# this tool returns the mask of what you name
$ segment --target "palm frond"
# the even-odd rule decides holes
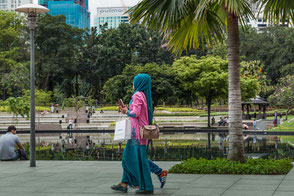
[[[203,47],[204,41],[210,47],[214,41],[224,40],[225,24],[225,20],[224,22],[225,17],[221,18],[217,15],[217,11],[221,8],[216,4],[206,3],[204,4],[193,5],[195,6],[189,8],[192,9],[186,17],[181,20],[180,28],[174,30],[170,35],[169,47],[172,48],[173,52],[179,54],[184,50],[187,50],[191,48],[198,48],[201,43]]]
[[[293,25],[294,23],[294,1],[292,0],[260,0],[259,2],[259,6],[260,12],[264,11],[263,19],[273,24],[280,24],[280,21],[284,27],[287,21],[288,23]]]
[[[190,1],[188,0],[143,0],[133,7],[127,11],[131,14],[130,22],[134,24],[138,22],[142,19],[141,24],[149,28],[156,29],[160,28],[161,31],[167,31],[172,28],[175,28],[180,20],[188,13]]]
[[[228,11],[238,17],[241,25],[244,26],[247,24],[250,19],[254,19],[255,17],[251,10],[251,8],[249,2],[251,0],[218,0],[218,2],[219,4],[224,6]]]
[[[246,24],[248,19],[254,17],[248,4],[247,0],[143,0],[129,10],[131,23],[136,23],[140,21],[142,25],[148,28],[157,30],[163,33],[169,40],[169,47],[172,48],[173,52],[180,54],[182,50],[186,50],[192,47],[195,49],[199,47],[200,44],[206,42],[208,45],[212,45],[213,41],[224,40],[224,35],[226,23],[226,9],[235,14],[240,20],[242,24]]]

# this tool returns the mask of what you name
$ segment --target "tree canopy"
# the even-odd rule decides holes
[[[133,78],[138,74],[142,73],[149,74],[152,80],[152,85],[151,85],[153,104],[155,108],[159,101],[166,101],[168,98],[176,93],[177,88],[176,84],[174,80],[174,74],[171,69],[169,65],[159,65],[155,63],[149,63],[145,65],[130,65],[126,66],[121,75],[118,75],[108,80],[105,85],[103,91],[106,100],[116,104],[118,98],[122,98],[126,103],[130,101],[133,91],[132,86]]]

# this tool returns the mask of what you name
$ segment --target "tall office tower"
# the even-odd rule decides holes
[[[97,29],[98,33],[100,33],[103,27],[101,27],[107,24],[107,27],[105,28],[117,28],[120,24],[121,23],[129,23],[129,19],[128,21],[129,16],[126,14],[124,13],[129,9],[127,8],[121,7],[117,7],[99,8],[97,6],[97,12],[94,19],[94,26],[98,28]]]
[[[139,2],[139,0],[117,0],[115,1],[109,1],[111,2],[105,1],[99,1],[95,2],[95,12],[94,10],[91,12],[95,13],[94,12],[96,13],[92,21],[92,26],[97,27],[97,30],[99,34],[103,28],[114,28],[118,27],[121,23],[129,23],[129,16],[126,12],[129,8],[133,6]]]
[[[33,0],[0,0],[0,10],[13,10],[17,7],[25,4],[29,4],[33,3]]]
[[[90,13],[88,10],[88,0],[39,0],[39,4],[44,6],[48,8],[50,10],[49,13],[50,14],[54,16],[59,15],[64,15],[66,18],[66,23],[71,25],[74,27],[76,27],[84,29],[86,28],[90,29]]]
[[[94,26],[98,28],[97,29],[98,33],[100,33],[104,25],[107,24],[107,27],[105,28],[117,28],[120,24],[121,23],[129,23],[129,19],[128,21],[129,16],[124,12],[129,9],[128,8],[120,7],[111,7],[107,8],[97,8],[97,12],[94,19]]]

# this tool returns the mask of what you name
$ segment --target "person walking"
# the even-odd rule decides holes
[[[73,129],[73,120],[74,119],[70,118],[69,121],[68,129],[71,130]]]
[[[215,122],[215,118],[213,116],[211,120],[212,121],[211,124],[211,126],[214,126]]]
[[[255,133],[254,135],[253,137],[253,141],[254,145],[255,145],[257,141],[257,137]],[[253,130],[256,131],[256,122],[254,119],[253,124]]]
[[[52,102],[50,109],[52,114],[53,112],[54,114],[54,107],[53,103]]]
[[[139,126],[151,125],[153,120],[153,111],[151,91],[151,79],[149,75],[145,74],[140,74],[136,76],[135,75],[133,87],[135,91],[131,99],[128,110],[126,106],[120,106],[120,109],[123,114],[127,114],[130,118],[132,127],[132,137],[129,141],[128,139],[125,149],[124,149],[122,161],[123,173],[121,182],[117,185],[113,185],[111,188],[114,190],[122,192],[128,192],[128,186],[139,186],[139,190],[136,191],[136,194],[152,194],[154,190],[151,177],[151,171],[148,159],[147,151],[148,139],[141,139]]]

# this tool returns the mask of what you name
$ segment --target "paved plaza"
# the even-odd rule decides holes
[[[136,189],[130,189],[127,194],[121,193],[117,193],[111,190],[110,186],[120,181],[122,171],[121,166],[121,162],[109,161],[37,161],[37,168],[29,168],[29,161],[17,161],[15,162],[0,162],[0,196],[12,196],[16,195],[23,196],[93,196],[104,195],[108,196],[113,195],[134,195]],[[182,175],[168,174],[168,178],[166,186],[162,189],[159,188],[159,182],[155,175],[152,175],[155,188],[154,195],[168,195],[179,196],[183,195],[232,196],[289,196],[294,196],[294,169],[292,169],[288,175],[269,176],[263,175],[195,175],[188,174]],[[177,162],[156,162],[162,167],[168,169]]]

